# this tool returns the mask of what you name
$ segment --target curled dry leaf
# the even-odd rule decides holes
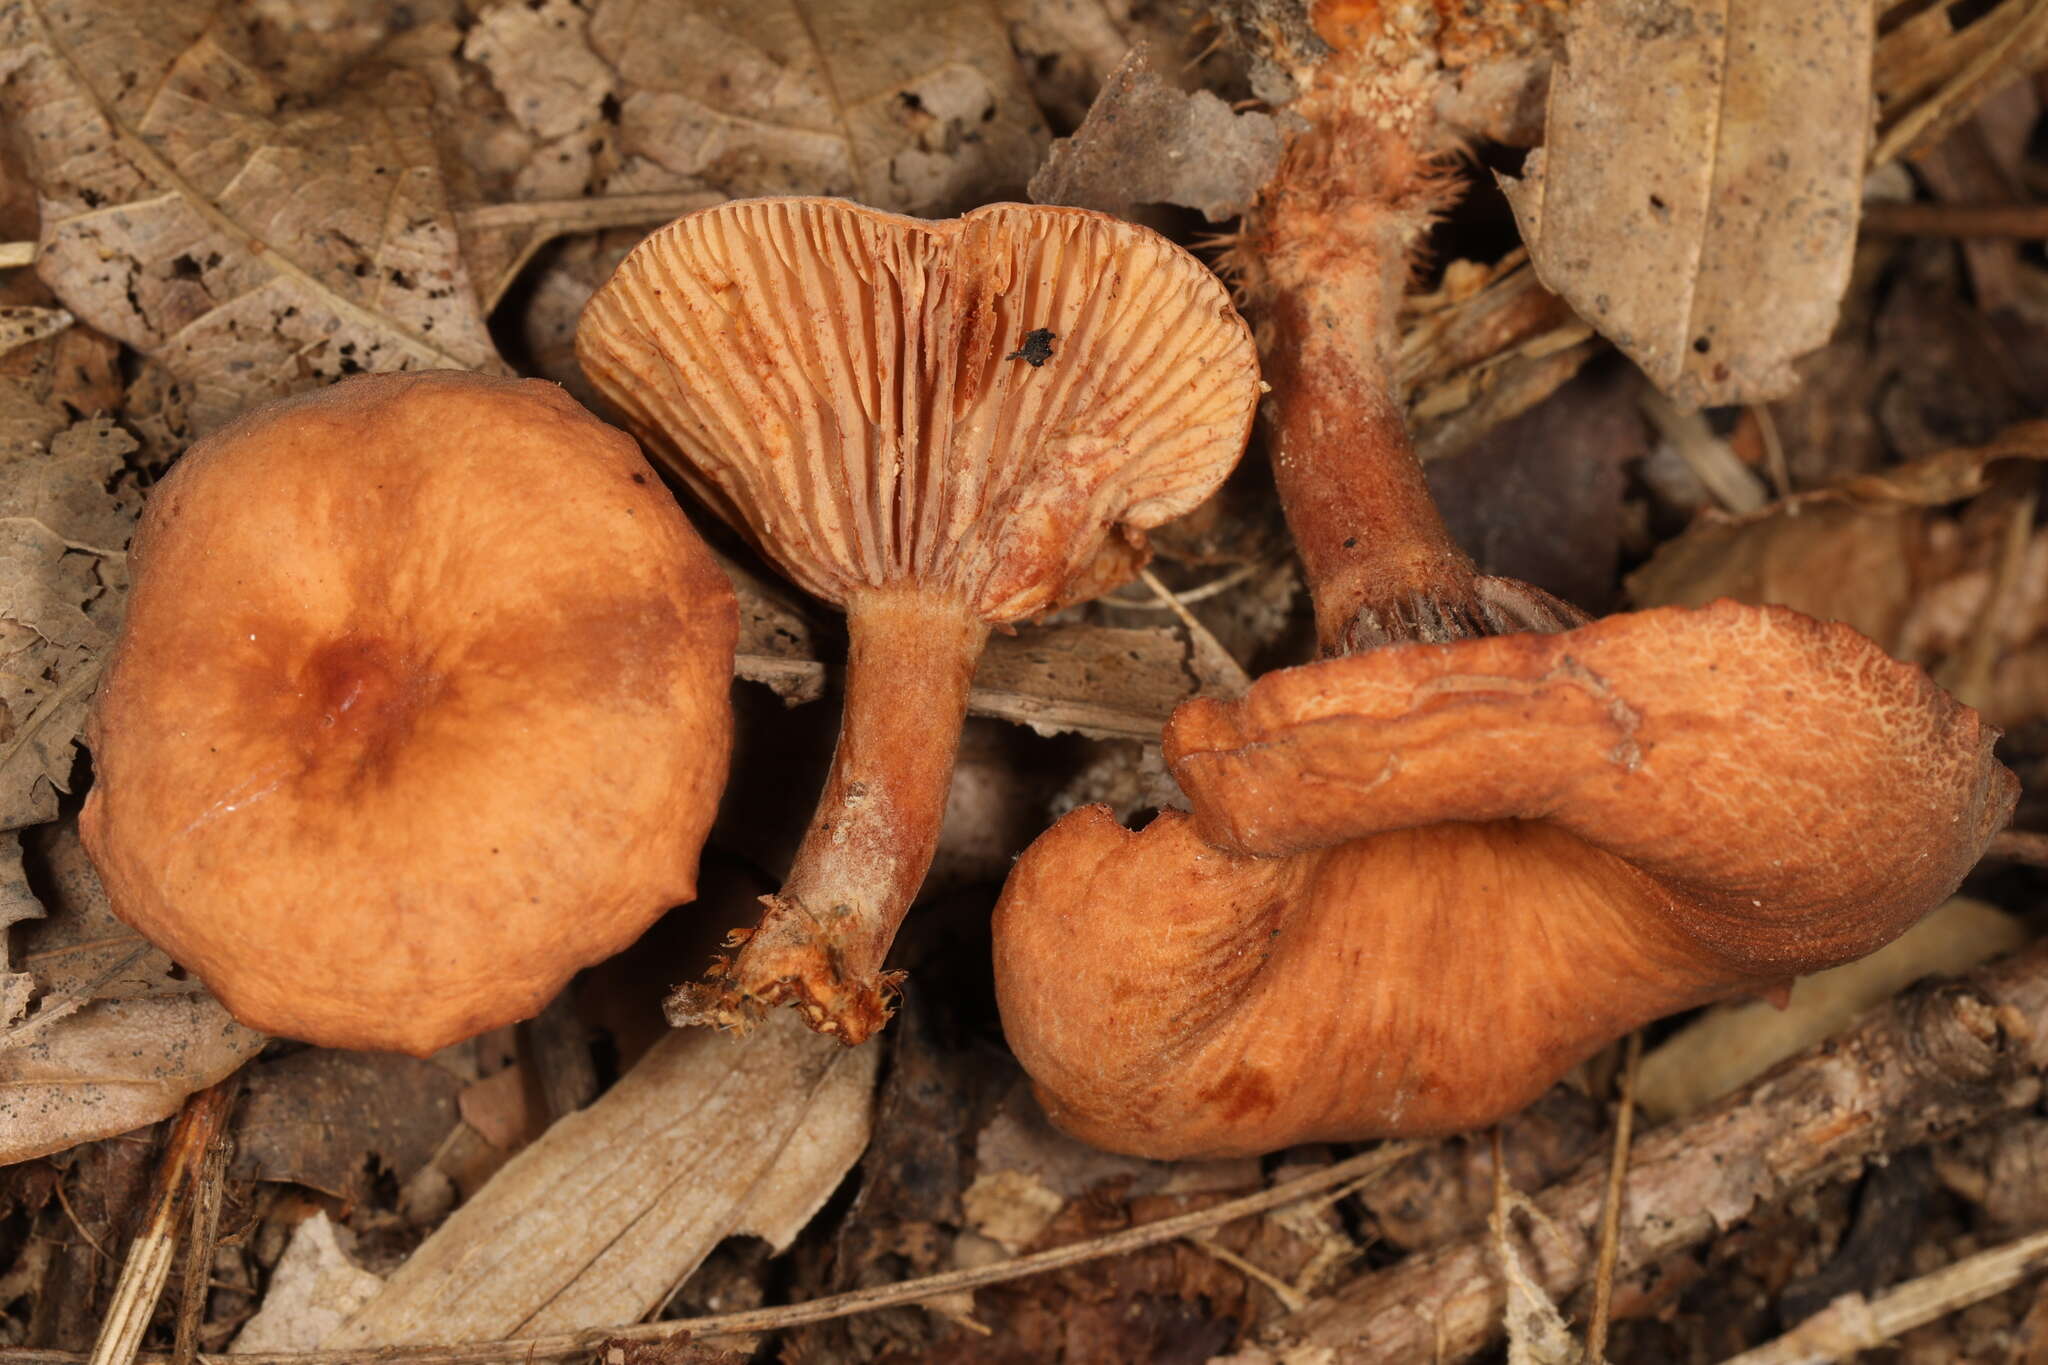
[[[1852,625],[1897,657],[1920,664],[1995,724],[2008,727],[2048,715],[2048,533],[2033,526],[2038,471],[2048,460],[2048,422],[2016,425],[1988,445],[1956,448],[1911,463],[1796,495],[1742,517],[1709,516],[1663,547],[1628,582],[1630,593],[1643,605],[1695,605],[1724,596],[1751,603],[1775,603]]]
[[[438,368],[501,370],[469,282],[437,160],[428,83],[405,71],[341,92],[319,108],[284,110],[279,91],[235,49],[236,26],[214,22],[210,10],[129,0],[53,5],[44,0],[17,0],[0,11],[0,107],[19,132],[43,209],[38,272],[73,314],[159,361],[190,386],[194,428],[208,430],[251,402],[362,371]]]
[[[1283,139],[1273,116],[1256,112],[1236,113],[1212,91],[1185,92],[1165,83],[1152,68],[1147,48],[1134,48],[1105,83],[1076,135],[1055,144],[1046,162],[1032,178],[1029,191],[1036,202],[1089,208],[1129,217],[1134,204],[1168,203],[1196,209],[1213,223],[1242,213],[1279,166]]]
[[[1789,361],[1827,343],[1848,281],[1868,150],[1873,10],[1868,0],[1836,0],[1788,6],[1772,0],[1682,0],[1647,7],[1632,0],[1592,0],[1574,6],[1550,100],[1546,146],[1530,156],[1522,179],[1503,184],[1542,280],[1641,366],[1657,385],[1684,406],[1723,404],[1780,396],[1797,384]]]

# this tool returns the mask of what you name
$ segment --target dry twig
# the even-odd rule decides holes
[[[1416,1152],[1417,1143],[1393,1143],[1239,1199],[1077,1243],[968,1270],[954,1271],[790,1305],[686,1319],[587,1329],[571,1334],[516,1340],[310,1352],[281,1352],[199,1356],[208,1365],[513,1365],[579,1360],[610,1342],[662,1341],[684,1332],[695,1338],[736,1336],[780,1330],[908,1304],[1040,1274],[1190,1236],[1216,1226],[1299,1202],[1324,1190],[1350,1183],[1355,1187]],[[88,1359],[79,1353],[31,1348],[0,1348],[0,1365],[80,1365]],[[140,1365],[172,1365],[170,1356],[156,1354],[131,1357]]]
[[[1930,236],[1958,238],[2041,240],[2048,239],[2048,204],[1980,204],[1882,201],[1865,204],[1862,221],[1863,230],[1876,234]]]
[[[225,1121],[239,1083],[232,1078],[189,1096],[174,1124],[157,1171],[148,1220],[131,1245],[113,1299],[90,1358],[90,1365],[126,1365],[134,1359],[168,1277],[182,1217],[190,1207],[188,1195]]]
[[[2014,830],[2006,830],[1993,837],[1986,851],[1985,861],[1996,860],[2038,867],[2048,868],[2048,833]]]
[[[1620,1220],[1632,1137],[1635,1083],[1641,1059],[1642,1035],[1638,1029],[1627,1039],[1619,1089],[1619,1105],[1607,1186],[1602,1207],[1592,1309],[1588,1324],[1586,1356],[1590,1362],[1603,1361],[1609,1322],[1613,1282],[1619,1247]]]
[[[1849,1030],[1797,1056],[1700,1113],[1645,1136],[1632,1153],[1617,1273],[1625,1275],[1715,1235],[1763,1206],[1846,1175],[1867,1161],[2036,1103],[2042,1092],[2040,1072],[2048,1065],[2048,943],[2040,943],[1955,982],[1923,985],[1866,1014]],[[1432,1319],[1440,1319],[1448,1358],[1463,1358],[1500,1331],[1505,1292],[1487,1237],[1475,1235],[1355,1280],[1266,1331],[1268,1344],[1328,1347],[1332,1365],[1430,1357]],[[1535,1201],[1546,1217],[1527,1236],[1527,1257],[1546,1292],[1559,1299],[1580,1287],[1592,1273],[1597,1222],[1609,1179],[1606,1160],[1588,1164]]]
[[[1723,1365],[1822,1365],[1854,1357],[1859,1351],[1885,1346],[1903,1333],[2009,1289],[2048,1263],[2048,1232],[2038,1232],[1905,1283],[1871,1301],[1859,1294],[1846,1294],[1778,1339],[1728,1360]]]

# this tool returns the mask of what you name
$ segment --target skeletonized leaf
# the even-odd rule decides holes
[[[46,452],[35,447],[0,449],[0,830],[48,820],[55,814],[57,793],[68,788],[74,753],[103,651],[110,645],[126,586],[125,548],[138,502],[131,488],[112,489],[134,440],[109,421],[92,418],[57,434]]]
[[[11,927],[19,922],[42,918],[46,912],[29,887],[22,865],[19,835],[11,831],[0,835],[0,1037],[22,1017],[34,997],[37,987],[33,973],[18,970],[8,946]]]
[[[953,212],[988,198],[1019,194],[1042,153],[1048,135],[994,9],[980,0],[772,0],[750,5],[649,5],[630,0],[603,0],[592,7],[587,41],[621,78],[620,146],[628,162],[609,187],[613,192],[673,188],[682,183],[707,183],[735,196],[784,193],[846,195],[878,208],[929,215]]]
[[[424,78],[401,71],[312,109],[281,110],[279,91],[233,47],[237,26],[214,22],[211,9],[141,0],[14,0],[0,9],[0,109],[16,125],[42,205],[39,274],[78,318],[150,355],[191,386],[194,429],[208,430],[251,402],[361,371],[436,368],[501,369],[470,286],[431,137],[431,93]]]
[[[1553,76],[1545,147],[1531,155],[1523,179],[1503,182],[1541,280],[1640,365],[1660,388],[1685,407],[1725,404],[1782,396],[1797,384],[1789,362],[1828,341],[1848,279],[1870,138],[1873,11],[1869,0],[1663,0],[1586,0],[1572,8],[1566,57]]]

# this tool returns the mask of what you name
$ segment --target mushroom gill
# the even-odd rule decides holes
[[[708,984],[683,988],[670,1003],[677,1022],[740,1023],[761,1005],[794,1002],[814,1028],[859,1043],[885,1021],[895,980],[882,961],[932,858],[971,676],[989,628],[1089,597],[1129,575],[1145,556],[1142,531],[1191,508],[1223,480],[1243,448],[1259,389],[1253,345],[1219,282],[1191,256],[1149,231],[1085,210],[997,204],[950,221],[924,222],[822,198],[739,201],[682,218],[641,243],[585,309],[577,352],[594,385],[680,477],[799,585],[847,611],[850,649],[842,733],[816,816],[781,892]]]

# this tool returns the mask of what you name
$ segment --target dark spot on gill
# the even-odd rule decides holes
[[[1006,360],[1021,359],[1035,369],[1041,367],[1053,357],[1053,343],[1057,338],[1057,334],[1049,329],[1040,328],[1028,332],[1019,348],[1005,356]]]

